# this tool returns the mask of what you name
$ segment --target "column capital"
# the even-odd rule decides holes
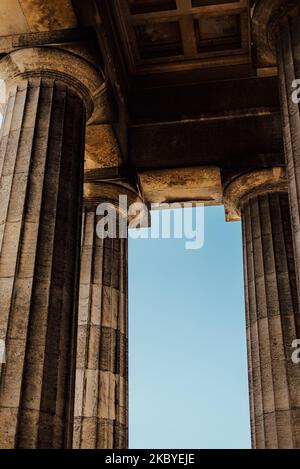
[[[264,63],[264,65],[276,65],[276,39],[281,21],[285,17],[299,13],[299,0],[256,0],[252,10],[252,28],[253,40],[259,55],[258,59]]]
[[[117,180],[115,181],[103,181],[87,183],[84,184],[84,206],[88,209],[95,209],[100,203],[110,203],[117,209],[117,213],[121,216],[126,217],[130,220],[127,210],[132,204],[137,203],[143,204],[144,203],[137,187],[125,180]],[[122,195],[127,197],[127,207],[120,205],[119,197]]]
[[[268,169],[254,171],[242,174],[231,181],[224,190],[224,202],[226,217],[226,221],[239,221],[241,218],[241,210],[244,203],[248,201],[251,197],[276,192],[288,192],[288,185],[285,168],[281,167],[275,167]]]
[[[26,48],[13,51],[0,60],[0,70],[1,78],[5,83],[7,97],[13,87],[18,86],[24,81],[35,78],[46,79],[50,79],[62,82],[81,96],[85,103],[88,119],[97,112],[97,105],[105,89],[105,84],[101,72],[85,59],[71,52],[59,48],[51,47],[34,47],[32,48]]]

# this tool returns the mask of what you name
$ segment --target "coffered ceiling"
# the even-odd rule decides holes
[[[212,67],[244,64],[251,62],[250,45],[249,4],[248,0],[114,0],[114,4],[122,46],[128,68],[132,74],[141,74],[170,72]]]

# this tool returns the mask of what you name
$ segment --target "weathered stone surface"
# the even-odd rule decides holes
[[[12,34],[16,34],[29,32],[55,30],[71,28],[77,26],[77,20],[73,9],[71,0],[1,0],[0,11],[0,35],[5,36]]]
[[[256,171],[248,172],[237,177],[230,181],[225,189],[224,205],[227,221],[237,221],[241,220],[241,212],[242,204],[244,204],[246,199],[253,197],[253,195],[259,195],[268,192],[277,192],[280,190],[287,193],[288,183],[286,176],[286,171],[284,167],[274,167],[272,168]]]
[[[73,9],[71,0],[19,0],[20,5],[25,16],[30,29],[30,31],[43,31],[63,29],[72,28],[77,26],[77,20]]]
[[[0,296],[0,321],[1,339],[6,340],[7,354],[7,363],[2,366],[0,382],[0,447],[5,448],[64,447],[67,435],[67,398],[71,373],[70,351],[72,344],[71,333],[74,321],[74,306],[80,222],[80,185],[82,180],[85,109],[82,99],[69,89],[64,83],[40,79],[29,80],[10,95],[1,144],[2,168],[0,175],[1,220],[0,265],[0,282],[6,294]],[[18,417],[9,423],[4,420],[8,412],[13,412]]]
[[[53,47],[34,47],[32,48],[18,49],[6,55],[1,61],[1,78],[7,82],[7,91],[14,84],[19,84],[21,76],[27,77],[29,75],[41,76],[59,80],[60,79],[70,87],[80,93],[83,98],[87,112],[87,118],[92,118],[93,115],[98,113],[97,108],[97,104],[105,87],[101,74],[90,63],[79,56],[62,49],[58,49]]]
[[[255,196],[243,205],[242,211],[245,272],[245,281],[249,374],[252,439],[254,448],[300,448],[300,367],[292,361],[292,342],[300,335],[300,317],[298,304],[288,197],[287,193],[270,193],[265,195]]]
[[[293,10],[299,9],[299,4],[298,0],[254,0],[252,14],[252,32],[257,65],[261,67],[271,67],[276,65],[276,39],[280,22],[282,18],[289,14],[293,14]]]
[[[116,167],[120,166],[122,158],[121,156],[119,147],[111,125],[105,124],[107,125],[88,125],[86,129],[85,159],[85,168],[88,170],[92,169]]]
[[[85,209],[84,220],[84,230],[81,259],[81,274],[79,300],[77,356],[73,448],[126,448],[128,444],[128,424],[127,420],[128,406],[128,338],[127,273],[127,239],[99,239],[96,233],[98,219],[95,208]]]
[[[285,185],[284,174],[279,172],[279,167],[272,170],[250,173],[234,180],[224,193],[229,207],[236,207],[236,214],[242,218],[247,336],[252,444],[256,448],[300,448],[300,371],[299,364],[293,363],[292,358],[293,351],[292,344],[300,335],[300,319],[295,266],[293,255],[293,247],[288,195]],[[276,193],[276,183],[279,189]]]
[[[138,175],[141,189],[146,201],[150,203],[162,203],[166,202],[170,203],[175,202],[200,202],[209,205],[217,205],[222,203],[222,189],[220,169],[212,166],[210,167],[200,167],[156,170],[140,171]]]
[[[300,78],[300,17],[293,19],[286,19],[285,24],[281,26],[280,39],[278,43],[278,52],[279,72],[282,108],[282,114],[283,130],[289,187],[291,213],[296,266],[298,279],[298,285],[300,285],[300,189],[300,115],[299,104],[293,102],[292,97],[292,93],[294,89],[292,86],[293,81]],[[300,295],[300,286],[299,288],[299,297]]]
[[[92,91],[86,85],[95,79],[96,87],[98,79],[94,70],[85,63],[76,58],[74,66],[78,69],[77,78],[72,77],[72,66],[69,70],[61,63],[55,68],[63,57],[71,58],[64,52],[34,50],[18,51],[0,61],[0,68],[7,85],[8,101],[1,132],[0,159],[0,289],[0,338],[6,342],[7,362],[1,366],[0,383],[0,448],[61,448],[69,445],[72,426],[72,376],[74,372],[71,354],[74,346],[74,338],[80,247],[82,186],[84,158],[84,136],[86,119],[93,111]],[[80,83],[80,73],[89,72],[89,77]]]

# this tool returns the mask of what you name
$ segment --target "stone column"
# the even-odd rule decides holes
[[[84,60],[63,50],[48,48],[36,48],[15,51],[0,61],[0,73],[6,84],[8,99],[2,130],[0,153],[0,338],[6,341],[7,362],[1,366],[0,383],[0,448],[62,448],[70,445],[72,422],[73,347],[76,316],[75,312],[78,268],[80,250],[81,204],[85,121],[93,112],[93,95],[102,83],[95,69]]]
[[[278,53],[279,78],[280,86],[283,131],[289,188],[290,202],[293,232],[295,256],[298,281],[299,298],[300,296],[300,109],[299,104],[293,101],[293,92],[296,99],[296,89],[293,85],[298,78],[298,89],[300,89],[300,16],[295,18],[290,18],[286,17],[281,20],[278,35],[277,47]],[[300,91],[298,95],[300,100]]]
[[[226,188],[225,195],[228,220],[242,219],[243,235],[244,265],[249,382],[252,443],[254,448],[300,448],[300,366],[292,361],[293,348],[291,343],[300,336],[300,323],[291,229],[287,184],[282,167],[242,175],[236,179]]]
[[[128,296],[127,273],[127,237],[120,237],[119,220],[123,221],[123,235],[127,236],[127,215],[118,205],[119,195],[128,195],[128,205],[138,201],[138,194],[123,185],[103,182],[85,185],[85,207],[83,229],[83,240],[81,256],[80,295],[79,306],[75,404],[74,433],[73,447],[88,449],[119,449],[128,447]],[[97,206],[101,203],[110,203],[116,208],[116,238],[103,238],[98,224],[102,217],[96,214]]]

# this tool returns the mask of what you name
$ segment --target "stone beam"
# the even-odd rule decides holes
[[[222,190],[221,177],[219,168],[209,167],[193,167],[191,168],[183,168],[159,170],[147,171],[142,171],[138,173],[139,185],[145,201],[149,204],[154,203],[158,204],[162,203],[187,202],[205,203],[207,205],[217,205],[222,203]]]
[[[130,162],[132,166],[136,166],[138,170],[171,168],[193,166],[217,166],[223,168],[241,168],[245,170],[255,167],[264,167],[274,164],[284,164],[281,119],[279,110],[261,109],[247,112],[211,115],[206,115],[199,117],[183,119],[175,121],[143,123],[130,126]]]
[[[37,32],[73,28],[77,28],[77,19],[74,12],[71,0],[2,0],[0,6],[0,36],[4,36],[32,32]]]

